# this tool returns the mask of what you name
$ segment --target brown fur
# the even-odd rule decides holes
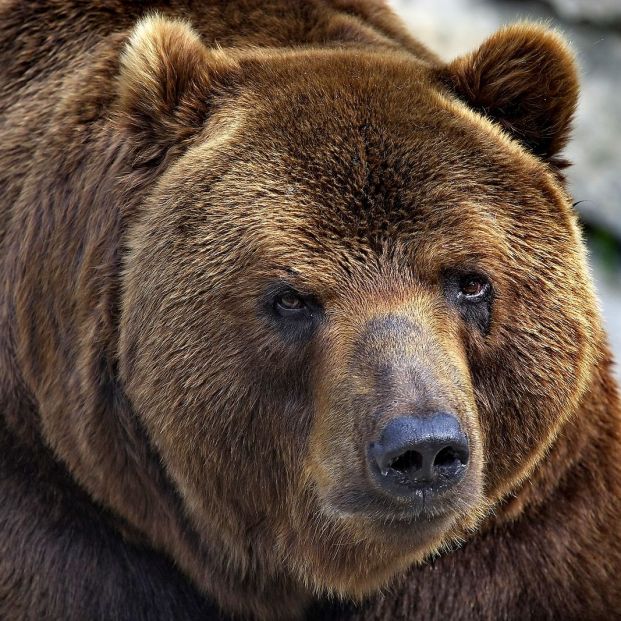
[[[496,34],[477,51],[446,65],[412,38],[384,4],[372,0],[185,2],[22,0],[0,2],[0,197],[0,618],[7,619],[203,619],[235,614],[250,618],[451,619],[594,619],[621,615],[621,489],[619,401],[580,234],[559,170],[578,94],[574,61],[561,37],[535,25],[515,25]],[[447,408],[458,415],[470,439],[472,455],[467,477],[446,513],[404,525],[364,495],[364,446],[385,422],[410,410]],[[445,274],[474,268],[490,276],[495,291],[489,326],[475,326],[446,301]],[[322,301],[321,323],[303,338],[278,326],[266,309],[268,292],[284,281]]]

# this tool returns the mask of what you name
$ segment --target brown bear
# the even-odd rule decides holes
[[[410,37],[398,19],[380,0],[4,0],[0,5],[0,546],[0,618],[77,620],[300,619],[621,619],[621,413],[606,340],[562,168],[578,90],[574,60],[562,38],[540,26],[523,24],[501,30],[471,54],[446,64]]]

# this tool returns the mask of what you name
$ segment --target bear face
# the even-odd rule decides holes
[[[575,70],[561,41],[533,26],[506,30],[475,54],[443,67],[432,66],[406,54],[339,50],[272,52],[208,52],[187,25],[154,17],[138,26],[126,50],[120,81],[118,124],[134,147],[136,166],[167,165],[130,227],[122,284],[119,359],[122,382],[135,411],[179,491],[190,522],[239,574],[285,575],[312,589],[358,597],[382,586],[400,570],[465,537],[533,471],[578,405],[588,382],[599,321],[584,308],[596,308],[575,218],[557,173],[555,158],[565,141],[575,100]],[[409,485],[417,450],[398,453],[408,464],[378,457],[396,420],[437,418],[454,425],[461,443],[431,467],[444,467],[437,485]]]

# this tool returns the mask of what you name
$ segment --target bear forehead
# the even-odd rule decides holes
[[[445,92],[433,76],[433,68],[408,55],[386,58],[381,55],[334,51],[275,55],[240,61],[244,76],[237,96],[213,122],[206,141],[191,152],[175,176],[186,190],[176,194],[176,204],[206,205],[198,215],[209,228],[219,216],[231,227],[221,234],[235,236],[251,244],[261,244],[265,254],[280,255],[282,263],[299,264],[301,255],[317,260],[361,263],[395,249],[399,244],[410,260],[418,247],[442,248],[454,262],[475,260],[470,242],[477,238],[477,256],[494,260],[508,255],[506,233],[530,218],[557,220],[558,196],[544,164],[518,146],[499,129]]]
[[[341,218],[368,216],[370,221],[411,219],[413,206],[461,205],[475,198],[493,201],[523,199],[532,195],[540,199],[542,190],[548,186],[545,166],[510,139],[494,123],[475,113],[445,91],[435,78],[433,68],[406,54],[395,57],[347,52],[311,52],[264,60],[256,69],[256,62],[240,98],[245,117],[235,138],[239,149],[230,151],[229,174],[245,176],[250,192],[255,186],[266,196],[305,196],[305,202],[323,206],[324,216],[332,212]],[[293,207],[297,201],[286,200]]]

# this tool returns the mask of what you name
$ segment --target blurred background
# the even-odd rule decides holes
[[[474,49],[489,35],[504,24],[527,19],[546,23],[565,34],[577,54],[582,74],[582,94],[575,125],[574,138],[566,152],[573,165],[568,171],[570,186],[580,214],[589,248],[590,260],[617,364],[617,375],[621,378],[621,241],[621,0],[388,0],[394,9],[404,18],[415,36],[446,60]]]

